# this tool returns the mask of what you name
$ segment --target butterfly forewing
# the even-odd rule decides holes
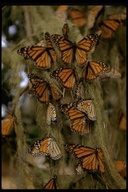
[[[13,127],[15,126],[15,117],[12,115],[8,113],[6,118],[2,120],[2,125],[1,132],[2,136],[5,136],[10,135],[11,132]]]
[[[46,185],[45,184],[44,189],[60,189],[60,188],[57,182],[57,176],[55,174],[52,179],[50,179]]]
[[[53,77],[58,81],[66,88],[72,89],[74,86],[77,79],[76,74],[74,70],[75,69],[69,68],[60,68],[56,69],[56,70],[52,72],[51,76]]]

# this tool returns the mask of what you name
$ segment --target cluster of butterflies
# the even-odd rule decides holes
[[[102,16],[104,12],[105,8],[106,7],[102,5],[92,6],[85,11],[79,9],[72,6],[64,5],[59,5],[55,12],[56,17],[65,21],[68,19],[69,19],[73,22],[72,23],[79,27],[85,27],[86,29],[90,29],[95,28],[96,31],[100,31],[102,32],[100,36],[101,39],[109,39],[113,37],[115,33],[119,28],[121,26],[127,25],[126,24],[126,12],[125,8],[123,12],[110,15],[108,15],[106,19],[102,19]],[[98,21],[99,20],[101,21]]]
[[[42,40],[36,44],[28,47],[23,47],[16,51],[26,59],[31,59],[34,63],[36,67],[46,70],[49,70],[54,62],[60,62],[57,55],[56,51],[54,48],[53,43],[60,52],[61,56],[61,64],[64,64],[64,67],[60,68],[60,67],[55,70],[51,72],[50,77],[54,78],[61,84],[63,88],[71,90],[77,85],[75,96],[77,99],[77,101],[72,103],[60,104],[60,111],[65,114],[70,121],[70,126],[71,130],[80,135],[90,134],[91,131],[90,126],[90,121],[96,121],[95,109],[94,104],[92,99],[84,99],[84,92],[83,79],[91,81],[104,76],[104,75],[109,73],[111,77],[112,70],[107,65],[100,61],[90,61],[88,57],[88,53],[94,48],[99,40],[99,37],[97,33],[90,34],[80,40],[77,44],[70,41],[68,37],[69,27],[66,22],[63,26],[62,31],[63,35],[56,34],[50,35],[47,31],[45,34],[45,40]],[[44,103],[48,105],[47,109],[46,120],[47,124],[50,125],[53,123],[57,122],[56,109],[54,101],[59,101],[63,95],[63,93],[57,86],[46,79],[42,77],[37,76],[36,74],[30,73],[28,76],[31,85],[29,87],[29,93],[35,95],[40,103]],[[79,175],[85,170],[94,172],[99,170],[102,174],[105,171],[103,161],[103,151],[99,148],[93,148],[76,144],[65,144],[65,150],[73,154],[80,160],[76,168]],[[43,155],[53,160],[57,160],[61,158],[62,154],[60,149],[55,139],[51,134],[49,136],[37,141],[29,147],[29,153],[34,156]],[[114,17],[104,21],[102,25],[100,25],[100,29],[102,32],[100,38],[107,33],[108,35],[108,29],[112,31],[111,34],[117,30],[123,19],[118,19]],[[6,136],[10,134],[12,129],[15,125],[15,119],[14,115],[8,114],[7,118],[2,121],[2,135]],[[57,177],[56,175],[43,187],[46,189],[58,189],[60,188],[57,182],[56,183]],[[74,66],[71,66],[76,62],[82,69],[81,79],[79,79],[77,72]],[[80,20],[75,18],[73,9],[68,9],[73,21]],[[115,23],[113,26],[113,21]]]

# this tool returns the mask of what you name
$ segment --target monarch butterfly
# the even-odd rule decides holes
[[[81,76],[87,80],[93,80],[95,79],[102,74],[105,74],[103,73],[109,71],[109,69],[107,65],[102,62],[98,61],[88,61],[86,65],[84,66],[82,74],[83,75]]]
[[[70,125],[71,130],[81,135],[88,134],[90,134],[90,129],[89,122],[88,118],[85,113],[82,112],[75,107],[74,107],[72,103],[67,103],[69,104],[60,105],[60,109],[69,119],[71,124]]]
[[[94,172],[96,171],[100,171],[100,172],[104,173],[104,165],[102,161],[103,159],[103,153],[101,149],[99,148],[93,149],[95,148],[87,147],[82,145],[74,144],[67,144],[66,143],[65,148],[68,152],[72,152],[79,160],[80,158],[80,163],[83,169]]]
[[[85,26],[89,29],[93,27],[95,21],[99,13],[103,7],[104,6],[94,6],[90,8],[86,11],[86,14],[84,11],[71,7],[68,8],[68,14],[71,19],[72,22],[79,27]]]
[[[111,15],[108,17],[109,18],[101,22],[98,26],[98,30],[101,30],[102,32],[100,36],[100,38],[105,39],[112,38],[114,34],[118,29],[122,24],[123,26],[123,22],[124,23],[126,19],[126,15],[125,13],[125,17],[120,18],[122,17],[121,16],[117,14],[113,14],[115,15]]]
[[[47,103],[48,103],[51,98],[51,96],[52,96],[54,100],[59,100],[61,96],[61,94],[59,90],[56,86],[51,83],[46,81],[39,77],[34,74],[28,74],[28,76],[32,85],[33,86],[29,89],[29,93],[32,94],[34,94],[40,102]]]
[[[121,176],[125,179],[126,179],[126,165],[124,161],[120,160],[115,160],[114,163],[117,170]]]
[[[35,62],[34,64],[38,67],[45,69],[49,69],[51,66],[51,64],[57,60],[57,56],[55,51],[52,45],[52,43],[50,39],[50,35],[47,31],[45,34],[46,45],[44,45],[44,41],[42,40],[36,44],[31,46],[25,47],[23,47],[17,51],[19,54],[24,56],[25,58],[33,60]]]
[[[59,49],[61,53],[61,59],[64,64],[69,65],[76,59],[77,62],[79,66],[83,66],[87,60],[88,59],[87,52],[91,51],[95,44],[98,40],[98,35],[94,33],[95,34],[90,34],[85,37],[78,42],[77,44],[73,43],[68,39],[58,34],[52,35],[53,42],[54,42]]]
[[[75,70],[76,69],[70,68],[59,68],[57,69],[51,73],[51,77],[53,77],[58,81],[66,88],[73,89],[74,86],[76,81],[78,80],[78,76]]]
[[[60,189],[60,188],[57,182],[57,176],[55,175],[54,174],[53,179],[52,177],[44,187],[44,189]]]
[[[78,109],[83,112],[87,114],[88,118],[93,121],[95,121],[96,120],[95,111],[94,105],[92,100],[90,99],[86,100],[79,100],[76,105],[77,109]]]
[[[34,144],[33,143],[31,147],[29,147],[28,152],[32,155],[36,157],[36,156],[43,155],[47,156],[54,160],[57,160],[61,158],[62,154],[57,144],[55,139],[52,137],[47,137],[45,138],[41,139],[43,140],[37,140]]]
[[[49,102],[47,110],[47,114],[46,121],[48,125],[51,125],[52,122],[57,122],[56,117],[56,109],[54,105],[50,102]]]
[[[63,26],[62,31],[64,37],[67,38],[68,38],[69,27],[67,23],[66,22]]]
[[[1,130],[2,136],[6,136],[10,135],[11,132],[13,127],[15,126],[15,117],[12,115],[8,113],[6,118],[3,120],[2,121],[2,129]]]

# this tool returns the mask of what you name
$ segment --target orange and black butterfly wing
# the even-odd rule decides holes
[[[32,85],[29,90],[29,93],[35,95],[40,102],[47,103],[49,101],[50,93],[49,86],[48,82],[45,81],[41,78],[33,74],[29,74],[29,76],[28,76]]]
[[[90,132],[90,127],[88,119],[85,114],[69,104],[63,104],[65,105],[61,105],[61,111],[65,113],[65,114],[69,119],[71,121],[70,126],[71,130],[75,132],[76,133],[83,135],[84,134],[89,134]]]
[[[66,144],[65,147],[66,150],[72,153],[79,159],[84,158],[90,155],[92,155],[95,151],[96,150],[90,147],[86,147],[82,145],[74,144]]]
[[[75,56],[77,63],[81,66],[82,66],[87,62],[88,58],[87,52],[91,51],[95,44],[98,40],[98,35],[94,33],[95,34],[90,34],[86,36],[88,37],[85,37],[77,43]]]
[[[84,159],[83,157],[81,162],[83,169],[84,169],[95,172],[95,171],[99,171],[103,173],[104,173],[104,166],[102,161],[103,157],[103,153],[102,153],[101,149],[97,148],[95,149],[93,149],[92,152],[89,156],[85,156]]]
[[[58,81],[66,88],[72,89],[74,87],[76,80],[77,76],[74,70],[75,69],[69,68],[58,68],[58,69],[52,72],[51,76],[53,77]]]
[[[48,54],[51,59],[51,62],[56,62],[57,58],[57,56],[52,44],[51,39],[51,37],[49,33],[47,31],[45,34],[45,37],[47,45],[47,50]]]
[[[36,156],[42,155],[49,156],[48,146],[49,138],[50,137],[47,137],[41,140],[38,140],[33,144],[29,147],[28,151],[31,155]]]
[[[86,16],[85,12],[82,11],[78,9],[71,7],[69,7],[68,10],[68,14],[74,24],[80,27],[84,26],[86,23]]]
[[[112,19],[108,19],[103,21],[99,24],[99,28],[100,28],[102,32],[100,36],[100,38],[105,39],[112,38],[115,32],[116,32],[120,25],[120,22],[117,20]]]
[[[82,117],[82,118],[75,119],[71,121],[70,126],[72,131],[78,134],[82,135],[86,134],[90,134],[90,127],[88,119],[86,117]]]
[[[53,34],[53,38],[52,36],[54,42],[58,48],[61,53],[61,59],[64,64],[69,65],[70,65],[74,58],[74,45],[71,41],[66,38],[63,37],[63,36],[56,34],[54,36]]]
[[[101,149],[98,148],[94,149],[90,147],[85,147],[82,145],[68,144],[67,143],[65,147],[67,151],[72,152],[79,160],[80,158],[82,168],[89,171],[94,171],[92,172],[100,170],[102,172],[104,172],[104,166],[102,161],[103,157],[103,153],[102,153]]]
[[[60,189],[60,188],[57,182],[57,176],[55,174],[54,177],[48,181],[48,182],[44,187],[44,189]]]
[[[102,163],[103,157],[103,153],[100,148],[96,148],[97,157],[98,163],[98,168],[100,171],[100,172],[104,173],[105,170],[103,162]]]
[[[106,66],[103,62],[95,61],[97,62],[93,61],[88,61],[87,65],[83,68],[83,72],[82,74],[83,78],[87,79],[88,80],[93,80],[97,78],[100,74],[108,71],[109,69],[107,65]]]
[[[55,61],[56,61],[57,58],[56,53],[52,45],[52,43],[50,39],[50,36],[48,32],[46,32],[45,35],[46,45],[43,40],[42,40],[36,44],[28,47],[24,47],[18,50],[18,53],[24,56],[25,58],[30,59],[34,61],[36,66],[39,67],[40,67],[44,69],[49,69],[51,67],[51,63]]]
[[[1,132],[2,136],[5,136],[10,135],[11,131],[12,131],[12,127],[16,126],[15,125],[15,117],[12,115],[8,113],[7,116],[8,117],[2,120],[2,124],[0,125],[2,125]]]

